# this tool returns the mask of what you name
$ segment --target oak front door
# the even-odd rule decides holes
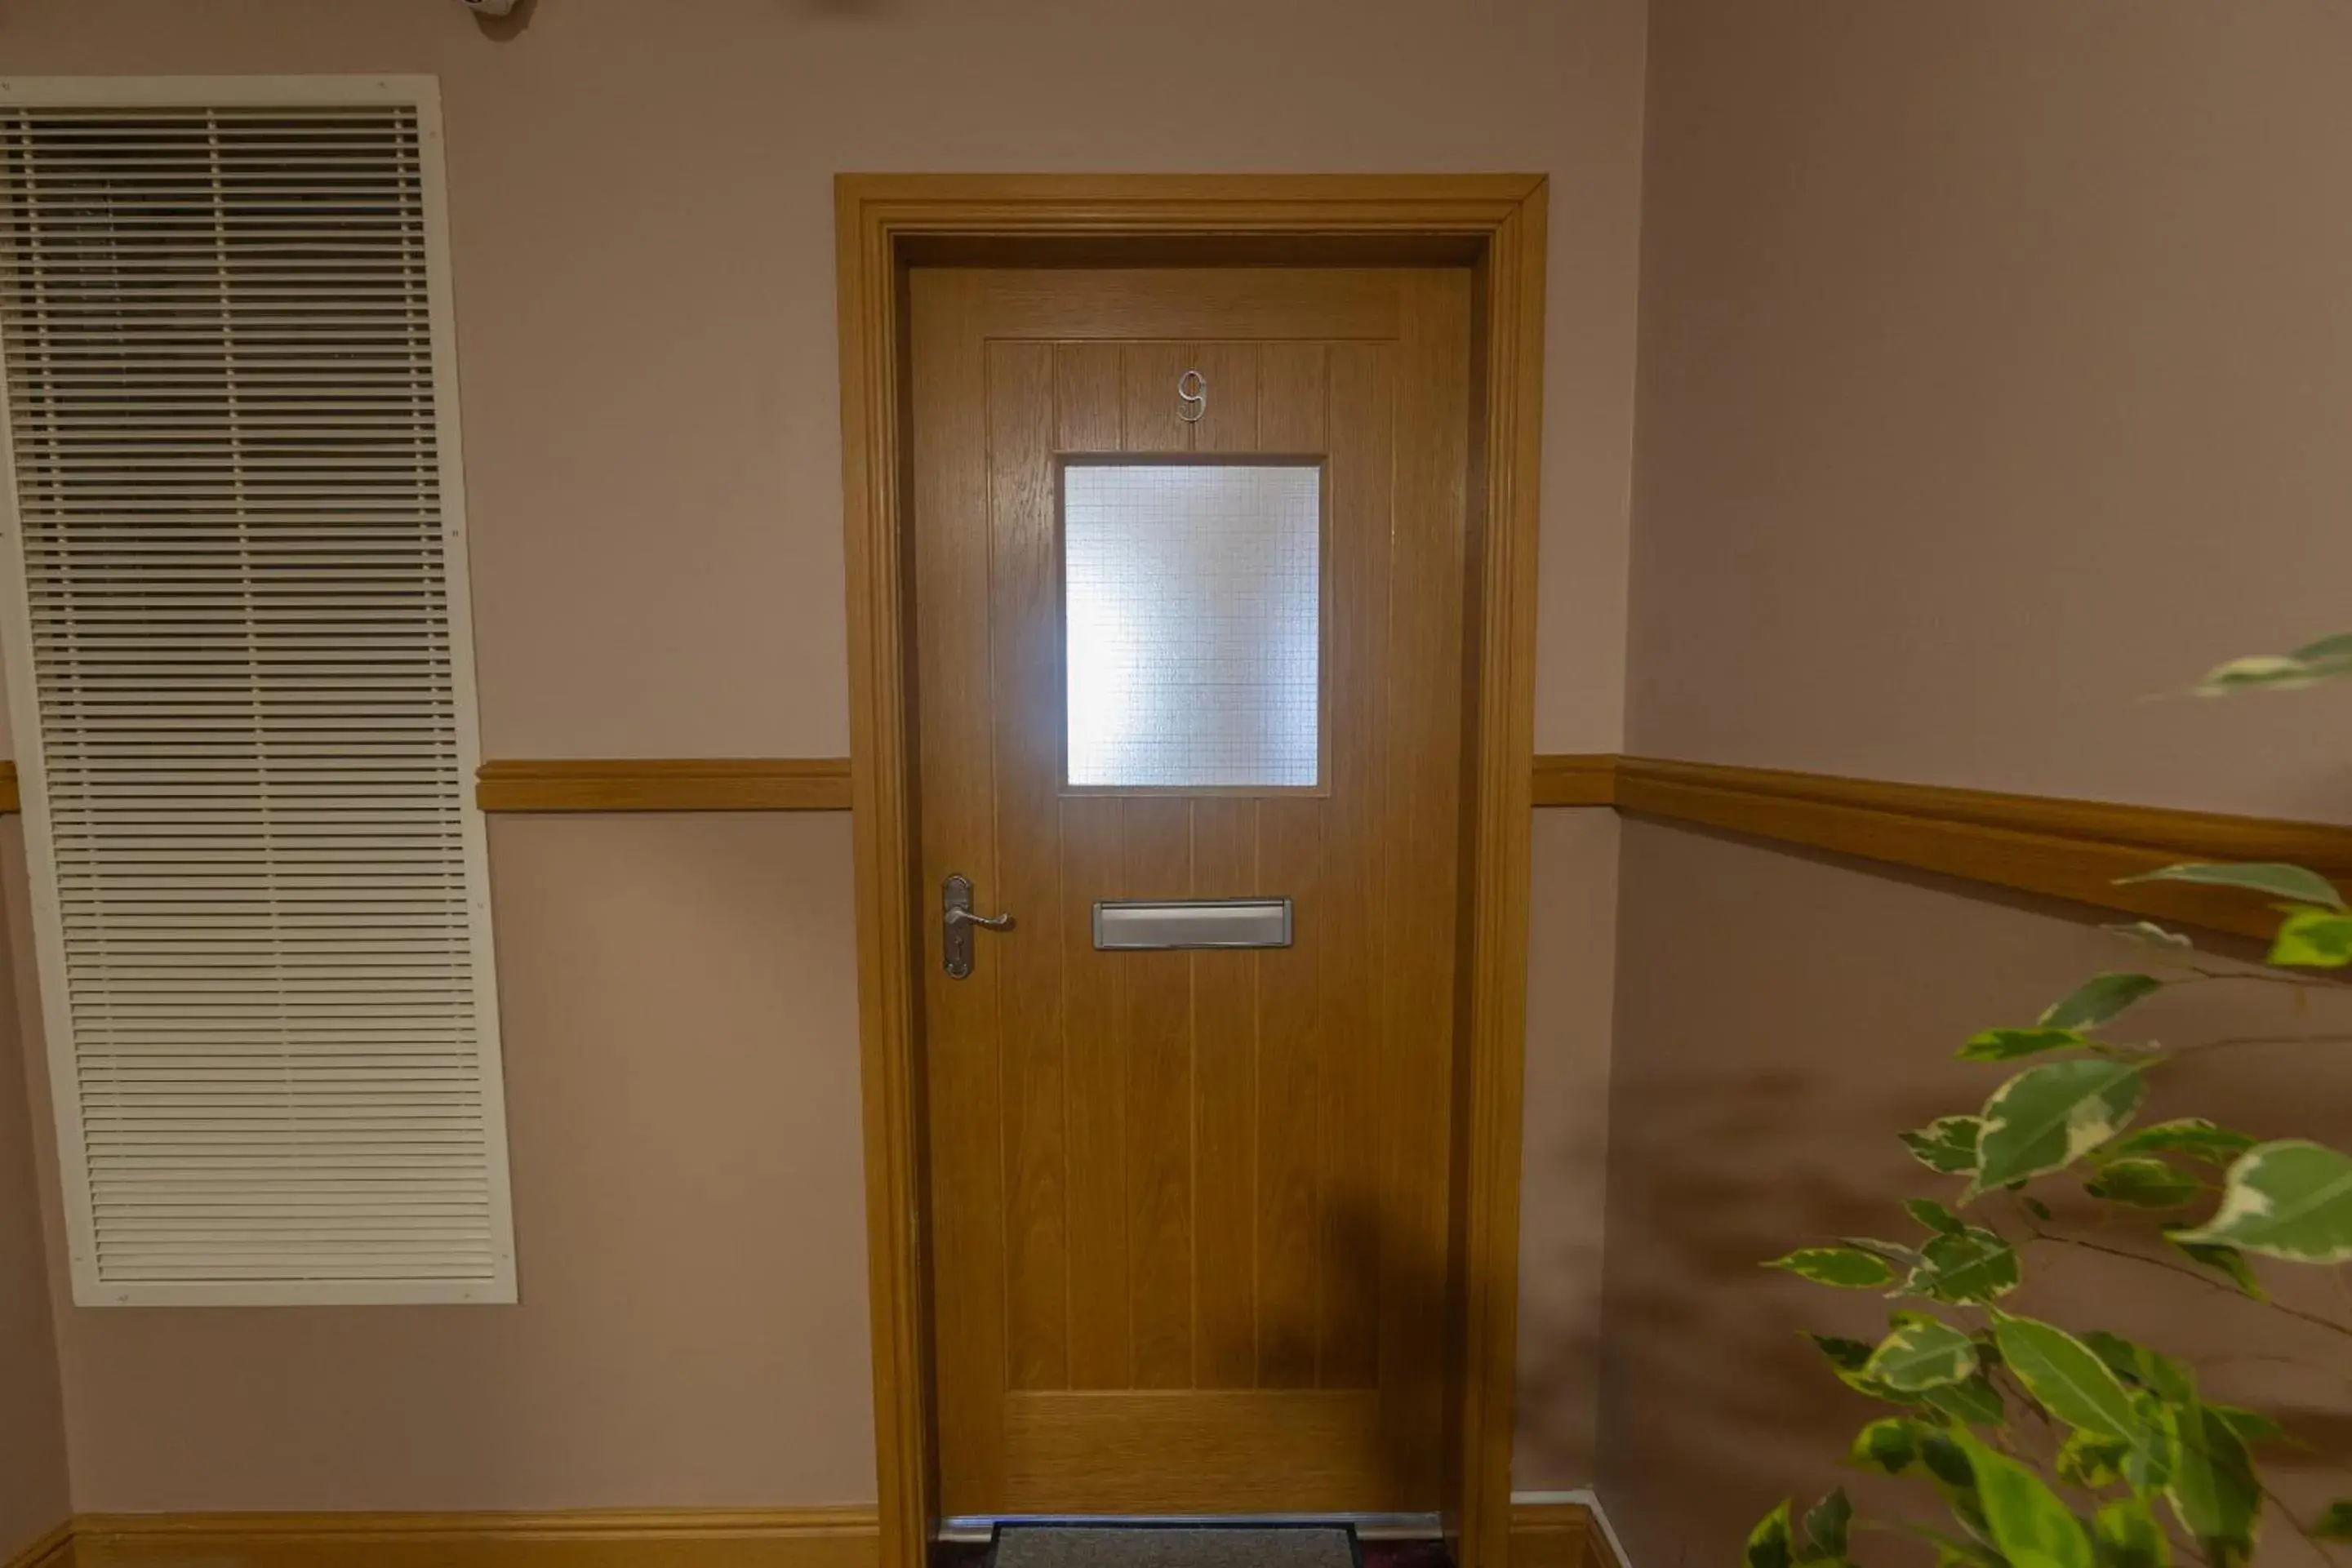
[[[928,1257],[941,1511],[950,1515],[1427,1511],[1438,1508],[1461,853],[1471,300],[1468,272],[1449,268],[916,269],[910,274],[911,531],[920,842]]]

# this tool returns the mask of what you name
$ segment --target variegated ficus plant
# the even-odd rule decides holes
[[[2311,1518],[2290,1515],[2263,1479],[2264,1448],[2293,1439],[2265,1416],[2206,1398],[2189,1363],[2100,1329],[2070,1328],[2007,1311],[2034,1243],[2064,1240],[2034,1187],[2048,1181],[2079,1184],[2091,1200],[2155,1232],[2178,1268],[2267,1303],[2252,1256],[2330,1269],[2352,1261],[2352,1155],[2313,1140],[2262,1141],[2194,1115],[2157,1116],[2147,1104],[2179,1051],[2133,1041],[2130,1009],[2168,987],[2231,977],[2199,956],[2189,936],[2141,921],[2112,929],[2141,946],[2143,963],[2092,977],[2027,1026],[1990,1029],[1965,1042],[1958,1055],[2008,1070],[1977,1113],[1948,1116],[1900,1136],[1921,1165],[1958,1186],[1950,1202],[1918,1197],[1903,1206],[1924,1234],[1902,1242],[1856,1237],[1795,1250],[1769,1264],[1825,1286],[1882,1292],[1903,1303],[1879,1342],[1811,1335],[1837,1378],[1893,1408],[1854,1437],[1848,1462],[1866,1471],[1915,1479],[1938,1493],[1949,1522],[1858,1520],[1843,1487],[1799,1515],[1786,1500],[1759,1522],[1747,1542],[1747,1568],[1844,1567],[1854,1531],[1874,1524],[1932,1542],[1942,1568],[2168,1568],[2177,1556],[2221,1568],[2249,1561],[2265,1521],[2318,1542],[2352,1540],[2352,1497]],[[2326,877],[2293,864],[2171,865],[2143,878],[2233,889],[2280,908],[2270,979],[2352,964],[2352,906]],[[2200,692],[2298,687],[2352,674],[2352,633],[2283,654],[2239,660],[2211,673]]]

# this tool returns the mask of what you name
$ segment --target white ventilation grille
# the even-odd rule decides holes
[[[481,822],[467,796],[477,758],[436,101],[429,80],[319,78],[296,82],[0,82],[0,317],[12,486],[1,595],[78,1298],[82,1303],[512,1301],[514,1272]]]

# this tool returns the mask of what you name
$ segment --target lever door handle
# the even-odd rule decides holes
[[[972,929],[976,927],[995,931],[1010,930],[1015,922],[1010,913],[992,916],[976,914],[971,907],[972,886],[970,879],[961,873],[950,873],[942,883],[942,932],[943,967],[950,978],[968,978],[972,967]]]

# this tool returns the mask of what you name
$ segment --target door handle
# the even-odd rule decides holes
[[[970,879],[961,873],[950,873],[942,883],[942,928],[944,968],[950,978],[968,978],[972,967],[972,930],[976,927],[995,931],[1010,930],[1015,924],[1011,913],[992,916],[976,914],[971,907],[972,886]]]

